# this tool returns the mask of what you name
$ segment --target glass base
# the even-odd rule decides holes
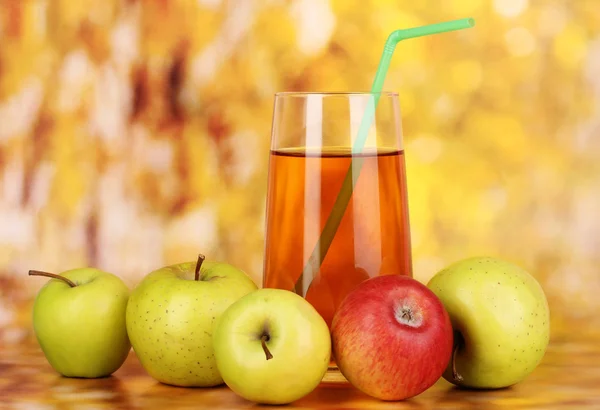
[[[330,363],[326,373],[322,379],[322,383],[329,384],[345,384],[349,383],[348,381],[342,374],[335,363]]]

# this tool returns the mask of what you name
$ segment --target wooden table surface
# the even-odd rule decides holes
[[[0,409],[144,409],[243,409],[253,407],[263,407],[243,400],[225,387],[202,389],[170,387],[156,382],[145,373],[132,352],[123,367],[110,377],[90,380],[64,378],[53,372],[37,345],[31,345],[0,348]],[[524,382],[510,388],[496,391],[471,391],[458,389],[443,380],[421,395],[403,402],[382,402],[368,397],[348,385],[327,386],[323,385],[304,398],[290,405],[295,408],[342,409],[504,409],[511,408],[576,409],[587,408],[600,409],[600,338],[589,338],[576,341],[554,340],[541,364]]]

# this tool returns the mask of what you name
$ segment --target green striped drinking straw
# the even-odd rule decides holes
[[[469,28],[475,26],[474,18],[461,19],[412,28],[397,30],[391,33],[385,43],[383,51],[371,89],[371,96],[361,121],[356,139],[352,147],[352,161],[330,214],[325,224],[322,232],[308,260],[300,277],[296,282],[295,288],[297,292],[301,291],[302,278],[306,275],[313,277],[315,272],[318,272],[336,233],[347,207],[364,161],[363,157],[354,155],[362,152],[367,139],[368,131],[372,124],[387,72],[397,43],[403,40],[418,37]]]

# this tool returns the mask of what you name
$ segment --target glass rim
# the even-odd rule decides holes
[[[377,95],[389,97],[398,97],[400,93],[389,91],[374,92],[368,91],[350,91],[346,92],[342,91],[332,92],[306,91],[284,91],[282,92],[275,92],[274,95],[276,97],[304,97],[314,95],[325,97],[346,96],[362,96]]]

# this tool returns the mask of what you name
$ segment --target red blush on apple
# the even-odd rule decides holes
[[[430,387],[441,377],[451,358],[453,347],[453,329],[448,315],[441,302],[433,292],[415,279],[401,275],[385,275],[369,279],[362,283],[346,297],[334,315],[331,330],[334,356],[341,372],[351,384],[366,394],[379,399],[393,401],[406,399],[418,395]]]

